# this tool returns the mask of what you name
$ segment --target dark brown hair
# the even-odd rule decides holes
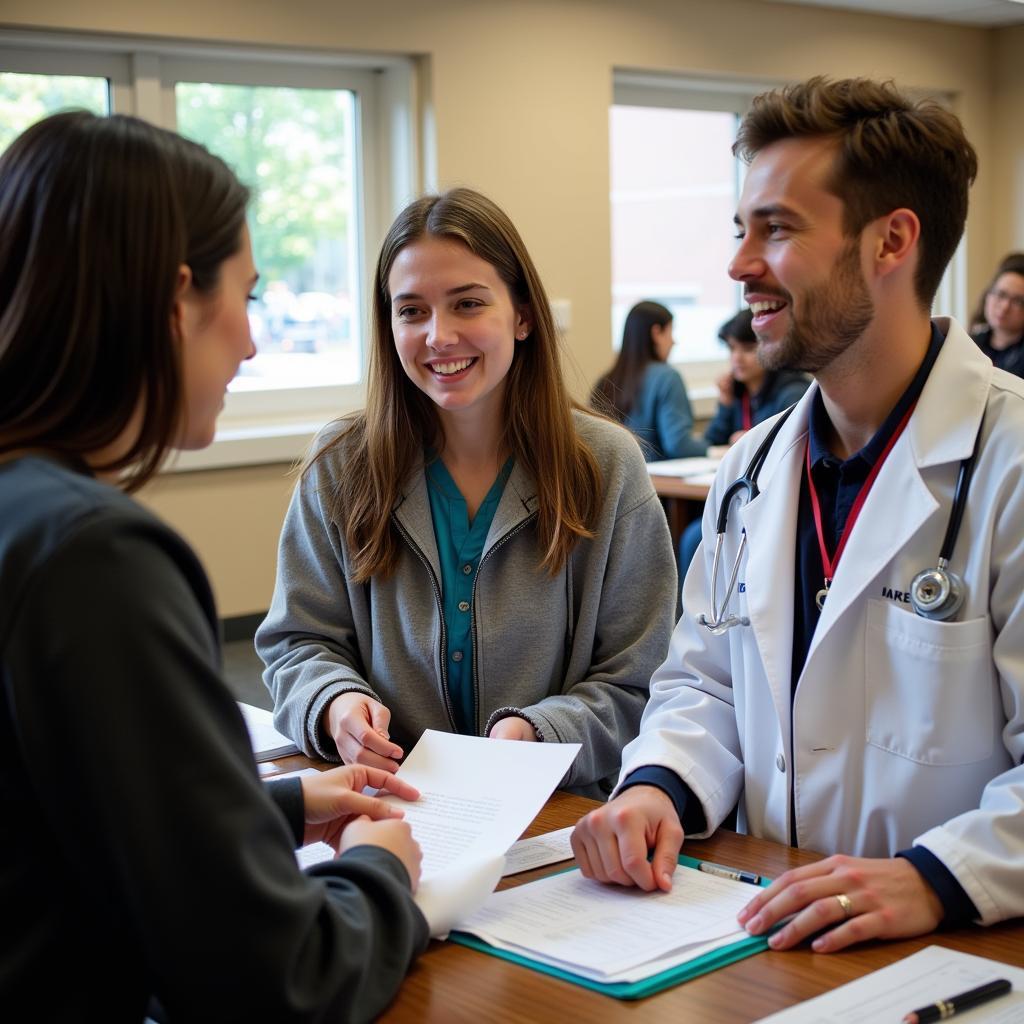
[[[69,112],[48,117],[26,130],[0,157],[0,423],[0,452],[28,448],[43,449],[77,462],[115,442],[138,412],[141,425],[130,449],[102,470],[131,470],[125,487],[136,489],[156,472],[173,440],[182,414],[180,351],[171,323],[179,267],[186,263],[199,292],[212,293],[218,285],[221,263],[239,250],[249,194],[223,162],[200,146],[136,118]]]
[[[748,308],[739,311],[719,327],[718,338],[723,342],[727,342],[731,338],[748,345],[757,344],[757,338],[752,327],[752,311]]]
[[[838,147],[829,189],[844,202],[844,231],[855,237],[869,221],[900,208],[910,208],[920,219],[921,235],[914,287],[921,306],[929,309],[946,267],[962,235],[966,220],[969,188],[977,173],[977,157],[957,117],[933,101],[911,102],[892,83],[858,79],[832,81],[821,76],[758,96],[739,127],[734,153],[749,162],[766,146],[786,138],[833,137]]]
[[[600,499],[601,474],[593,454],[574,428],[573,403],[563,382],[557,336],[546,293],[519,233],[505,213],[486,197],[468,188],[456,188],[442,194],[422,196],[404,209],[387,232],[376,266],[373,296],[373,335],[369,363],[366,411],[344,419],[342,433],[312,456],[309,465],[340,445],[346,453],[346,467],[332,499],[331,516],[344,534],[352,555],[355,581],[393,572],[401,546],[389,517],[412,470],[422,456],[424,443],[438,446],[442,440],[435,404],[408,379],[398,357],[392,330],[389,278],[393,262],[403,249],[425,236],[456,241],[493,266],[508,288],[513,304],[528,308],[529,336],[517,342],[504,393],[504,446],[536,482],[538,503],[537,533],[543,554],[540,566],[553,574],[560,570],[579,538],[592,536],[591,527]]]
[[[1012,252],[1003,257],[996,269],[989,283],[979,297],[975,310],[970,321],[972,331],[989,326],[985,313],[985,302],[989,292],[1003,274],[1012,273],[1024,278],[1024,252]]]
[[[653,326],[663,327],[674,320],[670,310],[662,304],[651,301],[643,301],[631,307],[624,324],[622,342],[618,356],[612,368],[595,384],[590,403],[595,409],[620,421],[624,421],[631,411],[647,368],[651,363],[660,361],[652,334]]]

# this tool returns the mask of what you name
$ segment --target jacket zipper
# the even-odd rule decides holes
[[[444,617],[441,589],[429,561],[398,520],[392,512],[392,520],[403,538],[416,555],[426,570],[433,589],[441,626],[441,647],[439,660],[441,668],[441,692],[451,726],[452,732],[457,733],[458,729],[449,695],[446,663],[447,655],[447,635]]]
[[[481,731],[478,664],[477,651],[477,623],[475,599],[478,578],[485,562],[495,551],[520,532],[536,518],[539,513],[535,511],[500,538],[482,555],[473,582],[471,593],[471,648],[473,664],[474,707],[478,735]]]

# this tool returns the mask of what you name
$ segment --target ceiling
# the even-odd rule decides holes
[[[764,0],[764,2],[784,2],[839,9],[859,11],[979,26],[995,26],[1024,24],[1024,0]]]

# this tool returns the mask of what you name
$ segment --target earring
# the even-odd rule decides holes
[[[524,340],[527,336],[527,331],[521,331],[516,334],[516,339],[520,341]]]

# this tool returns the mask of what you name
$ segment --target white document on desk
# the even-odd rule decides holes
[[[674,875],[670,893],[604,885],[584,877],[579,871],[563,872],[519,887],[492,894],[480,910],[457,925],[459,930],[474,935],[494,946],[604,983],[638,981],[703,955],[713,949],[746,939],[748,934],[737,924],[737,915],[757,891],[750,885],[679,866]]]
[[[506,855],[504,877],[545,866],[570,860],[574,857],[570,841],[575,824],[561,829],[518,841],[511,846]]]
[[[255,759],[260,762],[283,756],[299,753],[298,747],[286,736],[275,729],[273,725],[273,717],[271,712],[242,702],[237,702],[246,724]]]
[[[999,978],[1007,978],[1013,985],[1013,993],[955,1016],[966,1024],[1022,1024],[1024,1020],[1024,970],[997,961],[936,946],[929,947],[832,991],[762,1019],[758,1024],[860,1024],[865,1021],[898,1023],[910,1012]]]

